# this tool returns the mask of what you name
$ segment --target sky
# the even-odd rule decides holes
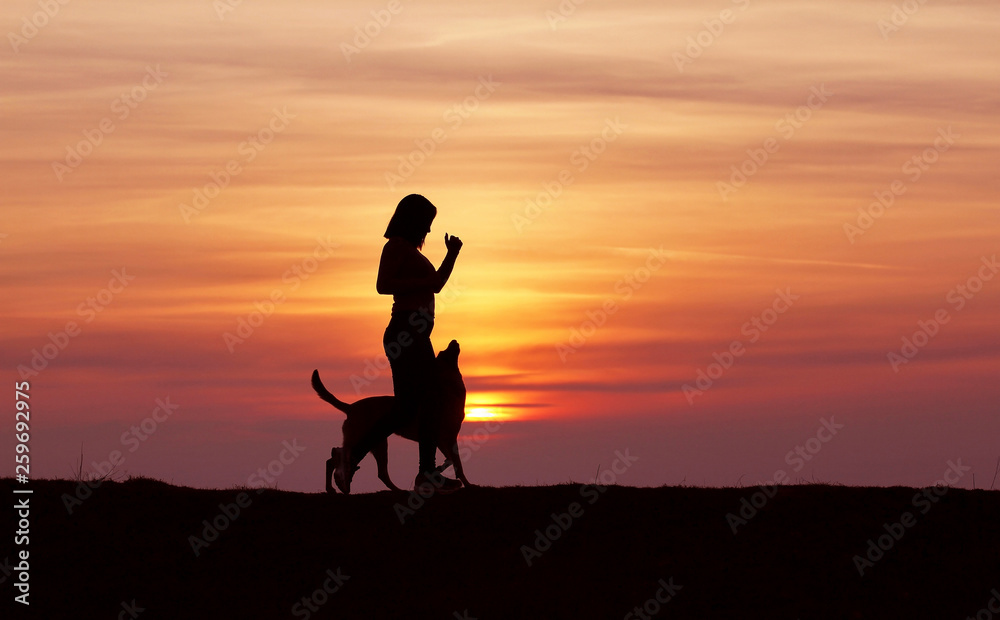
[[[435,348],[458,339],[469,398],[462,440],[471,481],[497,485],[603,481],[631,485],[757,485],[780,479],[860,485],[933,485],[955,461],[970,469],[956,485],[989,489],[999,455],[998,214],[1000,11],[995,2],[819,2],[814,0],[411,2],[208,0],[57,2],[10,0],[3,10],[2,109],[0,272],[6,296],[0,330],[0,357],[10,384],[30,382],[32,476],[89,475],[117,459],[116,472],[198,487],[240,486],[270,467],[271,487],[320,492],[330,447],[339,443],[342,417],[308,387],[313,368],[344,401],[392,392],[381,341],[392,300],[374,289],[383,230],[399,198],[420,192],[439,208],[423,253],[439,265],[447,232],[465,242],[449,285],[438,298]],[[416,445],[393,438],[389,469],[398,484],[416,474]],[[355,492],[380,490],[370,459],[356,475]]]

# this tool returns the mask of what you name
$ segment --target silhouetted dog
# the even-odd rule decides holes
[[[453,339],[448,347],[437,354],[436,363],[442,407],[437,424],[437,446],[446,457],[445,463],[436,469],[439,473],[453,464],[457,476],[465,486],[471,486],[464,473],[457,443],[458,434],[465,416],[466,388],[458,366],[459,344]],[[346,414],[347,418],[343,424],[343,447],[352,448],[375,426],[377,421],[388,415],[394,404],[395,396],[380,396],[364,398],[352,404],[342,402],[326,389],[319,377],[318,369],[313,371],[312,386],[321,398]],[[387,468],[388,450],[388,440],[384,439],[370,450],[378,466],[378,477],[389,489],[399,490],[390,479]],[[418,428],[416,420],[412,420],[402,428],[395,430],[395,434],[413,441],[418,441]],[[341,448],[333,447],[326,469],[326,492],[334,492],[331,480],[334,466],[338,458],[337,451]]]

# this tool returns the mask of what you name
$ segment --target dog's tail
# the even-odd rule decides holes
[[[319,376],[318,370],[314,370],[312,374],[311,381],[312,386],[321,399],[329,403],[346,414],[348,411],[349,405],[338,399],[326,389]]]

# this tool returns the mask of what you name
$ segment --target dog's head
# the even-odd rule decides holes
[[[460,348],[459,344],[456,340],[452,340],[446,349],[438,353],[437,358],[439,364],[444,368],[453,369],[457,369],[458,365],[458,357],[460,353]]]
[[[446,349],[438,353],[436,360],[437,372],[446,404],[445,409],[450,412],[444,416],[453,422],[461,423],[465,415],[464,411],[466,395],[466,389],[462,375],[458,367],[458,357],[460,353],[458,341],[452,340]]]

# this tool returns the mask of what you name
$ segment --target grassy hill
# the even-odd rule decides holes
[[[64,495],[75,496],[77,483],[69,481],[32,481],[30,541],[31,618],[442,618],[719,618],[858,619],[975,617],[1000,589],[1000,492],[953,489],[867,488],[815,485],[778,487],[768,494],[758,487],[715,489],[675,487],[644,488],[580,486],[473,488],[421,501],[411,494],[386,492],[346,497],[252,489],[196,490],[140,478],[122,483],[104,483],[68,512]],[[7,509],[0,518],[7,538],[16,528],[15,512]],[[12,577],[2,573],[7,600],[13,597]],[[5,478],[0,483],[9,499],[14,482]]]

